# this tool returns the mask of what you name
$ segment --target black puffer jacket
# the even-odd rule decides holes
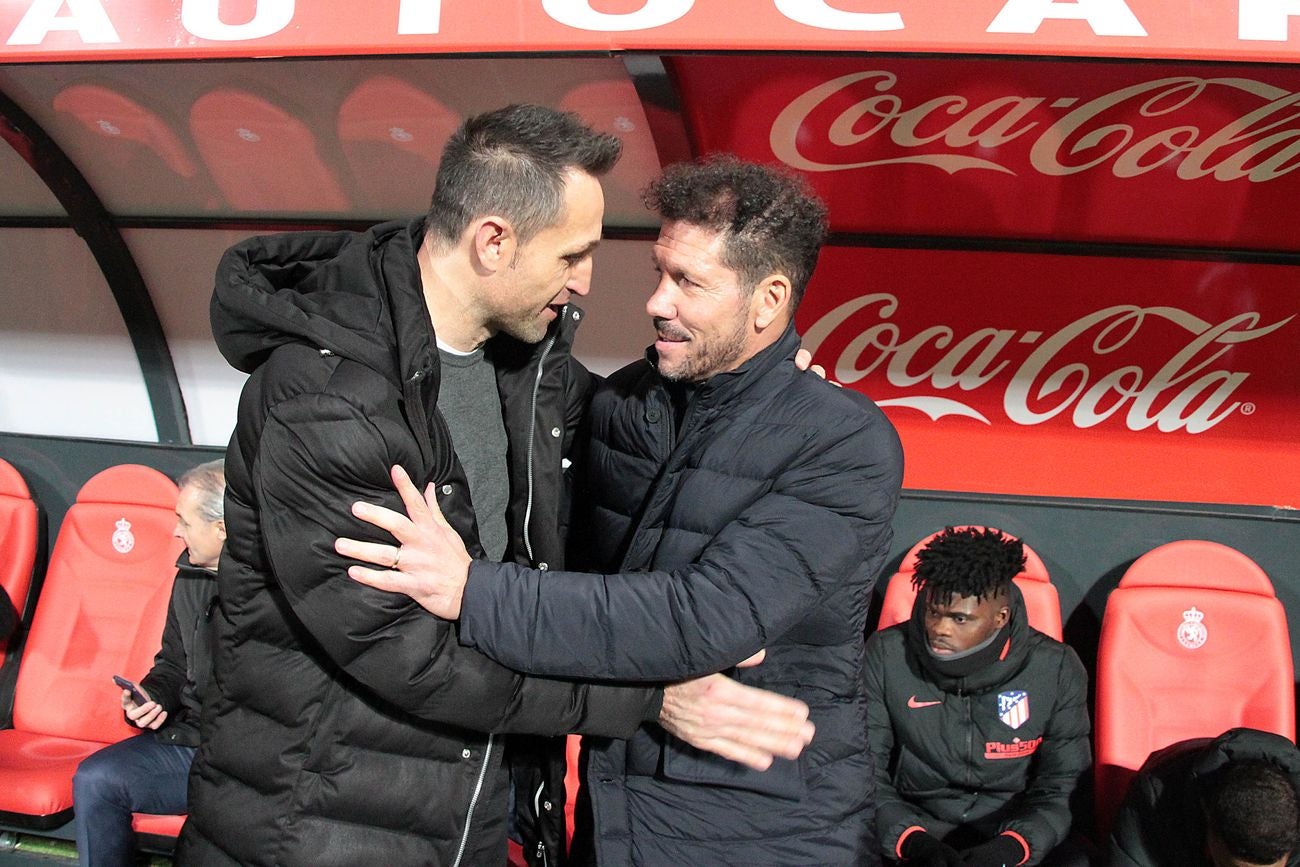
[[[1213,867],[1205,852],[1205,824],[1202,799],[1204,783],[1233,761],[1256,760],[1269,761],[1290,777],[1293,785],[1300,791],[1300,752],[1293,743],[1280,735],[1247,728],[1233,728],[1220,736],[1177,743],[1151,756],[1130,786],[1111,833],[1107,864],[1111,867]],[[1288,867],[1300,867],[1300,850],[1293,851],[1286,861]]]
[[[877,824],[883,854],[897,859],[900,836],[915,826],[943,839],[961,827],[983,841],[1006,830],[1018,836],[1029,851],[1028,864],[1036,864],[1064,840],[1071,827],[1071,797],[1091,765],[1086,672],[1072,648],[1028,627],[1022,595],[1013,585],[1011,615],[1001,656],[989,666],[964,678],[943,678],[921,664],[924,594],[918,594],[911,621],[877,632],[867,642],[867,689],[870,702],[869,739],[877,773]]]
[[[204,708],[203,739],[191,779],[190,816],[179,847],[181,862],[298,865],[495,865],[505,860],[505,781],[501,740],[484,732],[625,734],[658,712],[659,693],[648,689],[598,688],[522,677],[459,645],[453,625],[429,615],[406,597],[376,591],[352,581],[331,546],[339,535],[388,542],[384,533],[349,516],[350,503],[361,499],[402,509],[387,477],[390,464],[401,464],[420,487],[435,482],[444,514],[474,549],[478,544],[467,484],[436,406],[439,368],[415,255],[423,233],[418,223],[381,225],[366,233],[308,233],[252,239],[229,250],[219,267],[212,311],[214,335],[229,362],[252,374],[241,397],[237,427],[227,455],[227,549],[222,559],[214,684]],[[510,447],[511,495],[509,556],[530,563],[561,560],[561,458],[583,409],[586,377],[566,352],[577,310],[566,310],[550,339],[535,349],[495,340],[489,350],[496,365]]]
[[[197,746],[199,742],[199,725],[202,700],[210,680],[212,648],[211,619],[217,588],[215,572],[191,565],[187,551],[179,558],[160,647],[150,671],[141,681],[141,686],[168,714],[167,722],[155,733],[159,741],[185,746]]]
[[[871,855],[871,770],[865,742],[866,704],[862,681],[863,641],[869,592],[887,553],[902,473],[902,454],[894,429],[875,405],[858,393],[834,388],[792,364],[799,337],[791,328],[778,342],[735,371],[717,375],[695,390],[677,433],[668,387],[644,360],[621,371],[599,388],[592,407],[591,513],[572,535],[590,550],[596,567],[619,575],[554,574],[474,564],[462,608],[462,640],[519,669],[587,677],[668,680],[723,670],[765,647],[766,662],[732,673],[744,683],[801,698],[809,704],[817,737],[797,762],[780,761],[761,774],[691,748],[650,724],[629,740],[584,739],[598,860],[603,865],[761,864],[858,865]],[[588,819],[574,845],[588,845],[592,825]]]

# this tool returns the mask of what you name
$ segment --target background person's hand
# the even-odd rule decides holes
[[[924,831],[917,831],[907,836],[904,841],[901,854],[903,858],[902,863],[906,867],[960,867],[964,866],[963,856],[952,847],[936,837]]]
[[[812,364],[812,353],[806,349],[801,348],[796,352],[795,361],[796,367],[800,370],[808,370],[837,387],[843,387],[840,383],[828,379],[824,366]]]
[[[1024,845],[1016,838],[1007,834],[1001,834],[988,841],[962,851],[962,864],[966,867],[1015,867],[1027,858]]]
[[[138,704],[132,700],[130,690],[122,689],[121,694],[121,705],[128,719],[138,728],[156,730],[164,724],[168,717],[167,712],[156,702],[149,700],[142,704]],[[137,687],[142,695],[148,700],[148,693],[141,687]]]

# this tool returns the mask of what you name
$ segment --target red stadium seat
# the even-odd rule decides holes
[[[1295,702],[1292,653],[1285,612],[1267,575],[1255,562],[1237,550],[1211,541],[1187,540],[1161,545],[1134,561],[1107,600],[1099,642],[1096,682],[1096,794],[1098,833],[1105,834],[1133,776],[1152,752],[1184,739],[1215,736],[1240,725],[1295,738]]]
[[[581,784],[581,776],[579,766],[581,750],[581,735],[568,735],[566,743],[566,773],[565,780],[566,796],[565,811],[566,833],[566,847],[572,845],[577,797]]]
[[[574,829],[574,818],[577,796],[580,785],[579,760],[581,745],[581,736],[570,734],[566,740],[566,773],[564,781],[566,792],[565,815],[566,837],[565,842],[566,850],[571,846]],[[511,840],[509,846],[507,867],[526,867],[527,863],[521,847]]]
[[[179,834],[186,819],[186,815],[162,815],[133,813],[132,828],[142,840],[154,842],[159,845],[150,847],[166,850],[170,850]]]
[[[1063,631],[1059,596],[1039,555],[1025,543],[1026,566],[1013,580],[1023,595],[1030,626],[1057,640],[1062,640]],[[910,619],[916,592],[912,584],[918,552],[936,536],[937,532],[916,543],[903,558],[898,571],[890,579],[887,585],[878,625],[879,630]]]
[[[0,731],[0,818],[9,823],[37,829],[49,829],[67,822],[72,810],[72,777],[79,762],[97,749],[137,732],[123,720],[118,691],[109,678],[117,672],[136,680],[149,669],[159,646],[181,541],[172,537],[177,487],[161,472],[133,464],[105,469],[88,481],[65,516],[51,557],[21,662],[15,694],[13,729]]]
[[[23,617],[32,583],[38,544],[38,510],[20,473],[9,463],[0,458],[0,586],[6,593],[19,619]],[[8,643],[0,642],[0,666],[4,663],[13,638]]]

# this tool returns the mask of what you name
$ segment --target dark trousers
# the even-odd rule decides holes
[[[74,816],[78,856],[81,867],[119,867],[130,863],[134,849],[134,834],[131,827],[132,813],[177,814],[187,812],[187,779],[196,748],[162,743],[149,731],[104,748],[82,761],[74,777]]]

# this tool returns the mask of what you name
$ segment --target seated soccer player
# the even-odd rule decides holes
[[[1151,756],[1134,780],[1116,819],[1110,839],[1109,863],[1117,867],[1297,867],[1300,863],[1300,813],[1296,796],[1300,786],[1300,750],[1284,736],[1238,727],[1218,737],[1177,743]]]
[[[876,769],[878,837],[886,860],[913,867],[1009,867],[1019,865],[1088,863],[1082,852],[1066,841],[1072,825],[1071,796],[1090,767],[1089,721],[1086,708],[1087,674],[1073,649],[1029,627],[1021,594],[1011,581],[1026,562],[1022,543],[995,530],[947,528],[919,552],[914,581],[918,591],[910,621],[875,633],[867,643],[868,738]]]

